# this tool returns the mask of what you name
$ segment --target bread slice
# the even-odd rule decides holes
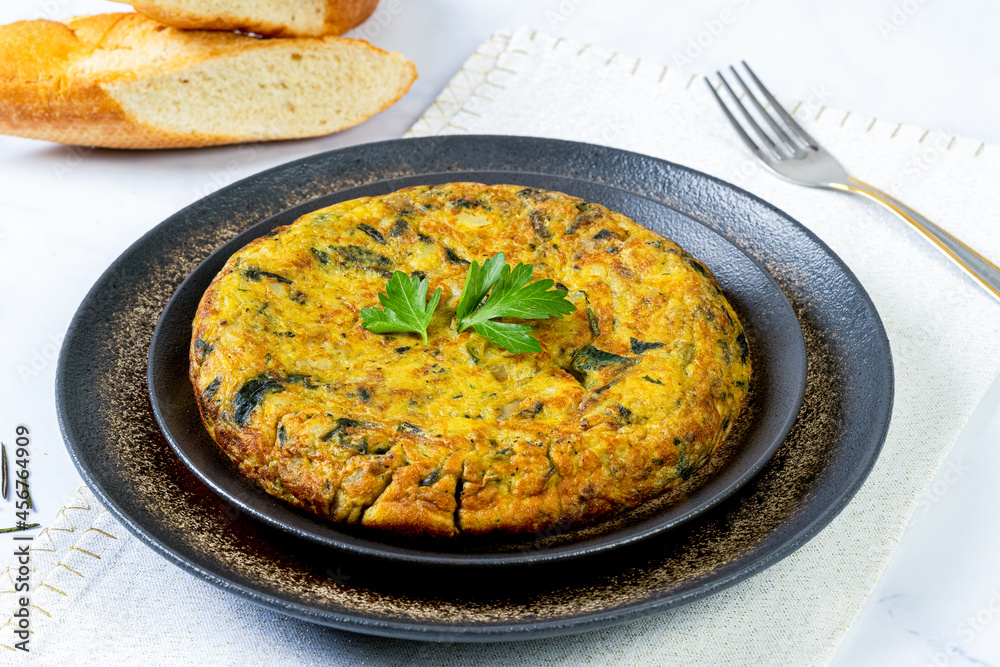
[[[188,29],[241,30],[262,35],[283,37],[339,35],[360,24],[372,14],[379,0],[125,0],[146,16],[170,26]]]
[[[120,148],[165,148],[201,146],[325,135],[356,124],[393,104],[406,93],[417,76],[413,63],[397,53],[387,53],[363,41],[335,37],[262,39],[232,33],[182,30],[162,25],[137,13],[99,15],[74,19],[64,23],[43,20],[22,22],[0,27],[0,133],[72,144]]]

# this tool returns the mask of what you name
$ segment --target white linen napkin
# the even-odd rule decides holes
[[[878,580],[916,503],[1000,367],[1000,306],[899,220],[864,200],[787,184],[764,170],[746,151],[698,77],[621,54],[523,29],[497,34],[480,47],[411,131],[414,136],[457,133],[519,134],[588,141],[646,153],[699,169],[739,185],[785,210],[821,237],[857,275],[881,314],[892,345],[896,375],[895,410],[885,447],[867,482],[840,516],[796,553],[739,585],[681,608],[610,629],[577,636],[508,644],[440,645],[354,635],[287,618],[220,591],[166,562],[117,523],[85,489],[35,541],[32,658],[40,664],[132,664],[139,656],[149,664],[446,664],[633,664],[791,665],[827,663]],[[885,188],[995,261],[1000,263],[1000,229],[994,212],[1000,209],[1000,147],[831,108],[820,89],[812,100],[790,103],[798,119],[858,177]],[[0,578],[0,645],[9,645],[16,602],[10,568]]]

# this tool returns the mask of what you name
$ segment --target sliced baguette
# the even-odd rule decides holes
[[[0,27],[0,133],[72,144],[120,148],[174,148],[325,135],[357,124],[392,104],[408,91],[417,74],[412,62],[397,53],[387,53],[362,41],[335,37],[313,38],[261,39],[223,32],[185,31],[165,26],[136,13],[83,17],[63,23],[42,20],[21,22]]]
[[[241,30],[267,36],[285,37],[339,35],[360,24],[372,14],[379,0],[124,0],[148,17],[170,26],[187,29]]]

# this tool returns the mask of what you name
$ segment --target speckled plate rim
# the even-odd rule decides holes
[[[452,180],[447,174],[425,174],[370,183],[360,188],[349,188],[301,204],[262,220],[227,242],[198,265],[178,287],[159,316],[147,358],[147,378],[154,416],[164,436],[181,461],[211,490],[250,515],[277,528],[327,547],[347,550],[360,555],[392,561],[461,567],[501,567],[585,557],[634,543],[680,525],[719,504],[753,478],[772,457],[792,427],[800,409],[806,385],[806,350],[797,318],[782,289],[764,267],[707,225],[657,203],[615,187],[570,178],[520,172],[516,175],[523,185],[564,192],[583,187],[592,195],[624,197],[640,216],[634,218],[642,224],[671,219],[664,224],[687,237],[686,242],[669,229],[666,234],[713,268],[729,299],[753,300],[740,316],[745,327],[756,329],[759,336],[753,348],[755,369],[762,377],[760,390],[769,396],[744,435],[746,446],[734,447],[723,472],[699,482],[697,489],[653,514],[580,539],[522,550],[463,551],[460,544],[423,543],[418,545],[386,541],[376,532],[343,532],[340,527],[294,509],[268,495],[237,472],[229,460],[219,455],[199,419],[191,432],[191,416],[197,411],[186,373],[179,370],[187,358],[190,342],[190,323],[197,305],[191,294],[201,295],[224,262],[239,248],[310,211],[375,190],[389,192],[414,185],[410,180],[436,182]],[[477,182],[510,181],[510,172],[465,172],[462,177]],[[727,255],[709,262],[692,243],[716,246],[714,253]],[[175,395],[181,394],[187,399],[179,406]],[[213,450],[206,460],[203,449]],[[723,272],[732,284],[727,288]]]
[[[425,143],[420,150],[430,151],[454,141],[464,141],[463,149],[473,150],[496,145],[514,154],[530,156],[540,149],[549,149],[565,157],[582,150],[585,157],[600,153],[612,163],[640,163],[649,172],[636,176],[629,191],[652,193],[670,206],[704,220],[702,209],[713,210],[713,197],[736,197],[753,212],[789,225],[797,237],[822,253],[824,269],[832,271],[850,287],[855,304],[866,314],[865,344],[872,348],[869,357],[877,383],[861,392],[873,398],[876,407],[866,418],[862,444],[864,456],[855,462],[850,478],[837,486],[835,498],[773,528],[767,551],[742,558],[692,586],[664,593],[661,588],[644,598],[619,609],[599,609],[552,620],[469,624],[460,622],[440,624],[393,619],[373,619],[362,614],[330,612],[276,593],[268,594],[232,580],[225,567],[213,569],[182,554],[180,549],[154,537],[142,521],[131,518],[112,493],[100,486],[77,438],[87,432],[71,413],[76,404],[72,374],[80,368],[73,364],[74,348],[91,318],[95,316],[92,301],[101,288],[114,278],[120,257],[100,278],[83,301],[70,326],[59,357],[55,389],[59,425],[74,465],[103,504],[139,539],[183,569],[227,591],[284,614],[346,630],[387,637],[443,641],[489,641],[540,638],[599,629],[675,607],[722,590],[757,573],[797,550],[831,521],[845,507],[863,483],[879,455],[887,431],[893,400],[893,370],[887,337],[873,303],[855,277],[821,240],[774,206],[719,179],[673,163],[625,151],[572,142],[524,137],[486,136],[460,136],[405,141]],[[243,192],[256,179],[271,173],[265,172],[229,187],[235,195]],[[158,226],[131,245],[122,258],[157,232]],[[684,191],[682,195],[665,194],[662,188],[680,184]],[[321,155],[303,159],[275,169],[301,166]]]

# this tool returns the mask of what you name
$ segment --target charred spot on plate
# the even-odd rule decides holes
[[[367,235],[379,244],[384,246],[385,242],[385,239],[379,231],[370,225],[363,223],[357,224],[357,229],[358,229]]]
[[[248,281],[259,282],[264,278],[269,278],[278,282],[291,285],[292,281],[289,279],[272,272],[262,270],[259,268],[249,268],[243,271],[243,275]]]
[[[634,354],[641,354],[652,349],[657,349],[665,347],[665,343],[655,342],[648,342],[640,341],[632,336],[630,339],[630,348]]]

